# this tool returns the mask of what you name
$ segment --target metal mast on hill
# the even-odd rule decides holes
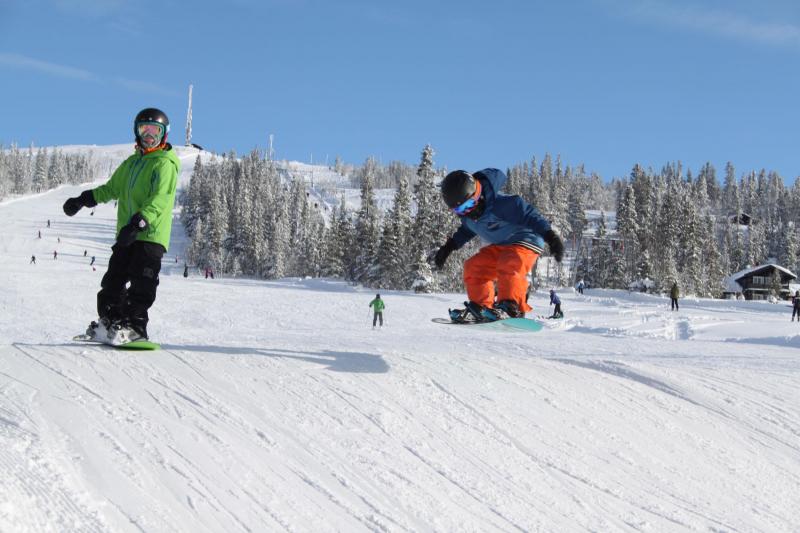
[[[188,106],[186,125],[186,135],[185,146],[191,146],[192,126],[192,94],[193,86],[192,84],[189,85]]]

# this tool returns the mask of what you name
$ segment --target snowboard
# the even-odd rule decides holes
[[[441,324],[445,324],[459,326],[469,326],[506,331],[520,331],[537,332],[543,329],[543,324],[535,320],[524,318],[510,318],[488,322],[454,322],[447,318],[433,318],[432,322]]]
[[[160,345],[151,341],[142,339],[116,345],[101,341],[84,334],[73,337],[73,341],[82,342],[100,345],[105,345],[113,348],[127,350],[156,350],[160,349]]]

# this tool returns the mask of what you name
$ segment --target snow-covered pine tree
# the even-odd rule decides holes
[[[568,195],[567,222],[567,228],[565,228],[565,235],[572,243],[573,248],[577,247],[584,230],[587,226],[588,222],[586,217],[582,191],[574,185],[570,190]]]
[[[785,226],[781,236],[779,260],[780,264],[794,273],[798,275],[798,251],[796,230],[793,222],[789,222]]]
[[[268,251],[264,274],[270,279],[277,279],[285,277],[288,272],[291,250],[296,243],[290,242],[290,232],[289,205],[290,201],[288,193],[285,189],[280,188],[280,193],[276,195],[276,202],[269,217],[271,221],[269,240],[270,245]]]
[[[355,233],[355,241],[358,247],[355,276],[354,280],[363,283],[369,283],[375,263],[380,239],[380,217],[377,206],[373,183],[374,177],[373,173],[374,163],[370,164],[368,159],[361,182],[361,204],[356,216]]]
[[[737,215],[736,210],[741,208],[739,188],[735,173],[735,168],[731,162],[726,162],[724,182],[722,194],[723,206],[723,210],[722,215],[729,216]]]
[[[715,222],[713,216],[705,216],[704,221],[705,227],[702,241],[705,272],[704,284],[700,293],[701,296],[718,298],[722,296],[724,279],[729,272],[723,258],[724,256],[723,252],[720,248],[716,234]]]
[[[396,191],[392,208],[385,219],[383,234],[378,261],[381,268],[382,278],[381,286],[397,289],[405,289],[409,288],[408,280],[411,267],[412,252],[411,247],[412,239],[411,196],[408,180],[403,176]]]
[[[36,154],[34,164],[34,175],[32,181],[33,192],[41,192],[47,190],[49,187],[47,172],[48,168],[48,160],[47,149],[40,148]]]
[[[678,271],[676,263],[680,231],[680,224],[682,216],[680,186],[680,181],[675,177],[671,177],[667,191],[664,195],[656,226],[657,230],[657,239],[661,243],[655,250],[655,258],[657,281],[662,289],[666,290],[670,287],[673,281],[678,281]]]
[[[322,270],[323,276],[343,278],[346,274],[345,254],[349,239],[348,238],[349,229],[347,208],[345,202],[344,195],[342,195],[340,206],[334,206],[331,217],[331,222],[325,233],[325,240],[324,261]]]
[[[765,231],[765,226],[762,222],[755,221],[750,224],[748,230],[748,236],[746,252],[747,261],[750,266],[755,266],[761,264],[767,259],[766,254],[767,247]]]
[[[229,229],[228,227],[229,217],[224,196],[219,188],[215,187],[215,192],[210,201],[210,208],[208,213],[205,237],[207,245],[206,263],[198,266],[204,267],[209,266],[216,271],[223,271],[224,261],[226,255],[226,251],[224,245],[228,236]],[[215,167],[212,171],[212,175],[211,179],[218,184],[222,181],[219,172],[219,168]]]
[[[705,293],[703,256],[702,252],[704,237],[704,231],[698,210],[697,198],[691,194],[685,194],[683,205],[683,230],[680,234],[680,264],[682,268],[682,276],[685,293],[694,294],[701,294]],[[706,190],[704,185],[703,192]]]

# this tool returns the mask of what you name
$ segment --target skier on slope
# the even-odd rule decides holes
[[[82,192],[80,196],[68,199],[63,206],[65,214],[72,217],[83,207],[91,207],[114,200],[117,205],[117,235],[106,273],[103,277],[97,299],[98,320],[91,322],[86,334],[98,339],[106,334],[112,345],[147,338],[148,310],[155,301],[162,258],[169,245],[177,180],[180,169],[180,161],[168,141],[169,121],[166,113],[154,108],[146,108],[138,113],[134,119],[135,153],[123,162],[104,185]]]
[[[376,297],[369,303],[369,307],[372,307],[374,311],[373,319],[373,323],[372,327],[375,328],[379,319],[381,328],[383,325],[383,311],[385,307],[385,302],[381,299],[380,294],[376,294]]]
[[[555,305],[555,307],[552,315],[547,318],[557,319],[564,317],[563,313],[561,309],[561,301],[554,289],[550,289],[550,305]]]
[[[523,317],[531,308],[526,301],[527,275],[533,268],[546,242],[553,256],[559,263],[563,258],[564,244],[549,222],[532,206],[518,196],[506,195],[499,192],[507,180],[507,176],[499,169],[487,168],[474,174],[461,170],[449,173],[441,183],[442,198],[448,206],[461,219],[461,227],[435,252],[434,263],[440,270],[449,255],[477,235],[490,244],[465,261],[463,274],[469,300],[464,310],[451,310],[451,318],[455,321],[466,321],[469,314],[477,321],[491,321],[511,317]]]

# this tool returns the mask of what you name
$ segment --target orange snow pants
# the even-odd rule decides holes
[[[527,273],[531,271],[539,256],[536,252],[520,245],[490,245],[483,248],[476,254],[465,261],[464,266],[464,281],[469,299],[474,302],[487,307],[493,307],[495,300],[495,281],[497,301],[512,300],[518,304],[520,310],[527,312],[533,309],[526,303],[526,294],[528,286]]]

